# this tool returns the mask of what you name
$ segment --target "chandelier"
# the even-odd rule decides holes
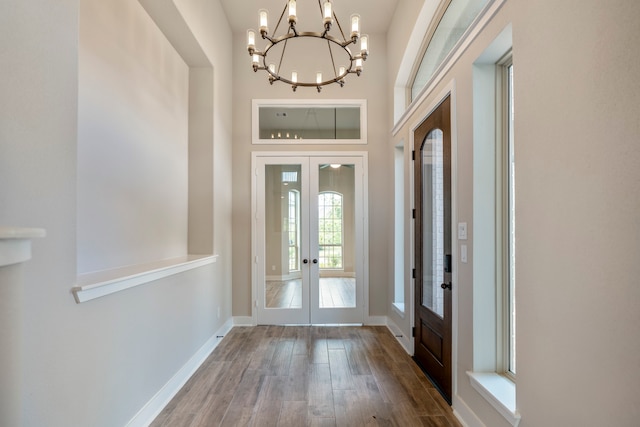
[[[296,26],[298,19],[296,8],[296,0],[287,0],[284,8],[272,35],[270,35],[268,25],[268,11],[263,9],[259,10],[259,31],[262,39],[267,40],[267,44],[263,51],[256,50],[256,31],[252,29],[247,31],[247,48],[252,60],[253,71],[263,70],[267,72],[270,85],[277,81],[291,85],[294,92],[299,87],[315,87],[319,93],[323,86],[335,83],[344,86],[346,76],[350,74],[360,75],[363,69],[363,63],[368,57],[368,36],[360,34],[360,16],[355,14],[350,17],[350,37],[346,38],[337,16],[332,9],[332,2],[328,0],[317,0],[323,25],[323,32],[299,32]],[[286,72],[283,68],[287,44],[297,42],[308,38],[325,40],[327,45],[326,58],[331,64],[330,77],[323,76],[322,71],[316,71],[314,80],[300,76],[296,70],[290,70],[290,77],[285,77],[282,73]],[[285,33],[277,36],[277,31],[288,10],[288,28]],[[277,56],[275,47],[279,45],[282,50],[278,59],[278,65],[268,60],[268,55]],[[324,54],[318,50],[313,51],[305,49],[305,58],[315,58]],[[347,52],[344,61],[336,66],[336,60],[337,52]],[[335,22],[339,30],[341,38],[328,34]],[[356,45],[360,39],[360,50],[355,54],[349,49],[349,45]]]

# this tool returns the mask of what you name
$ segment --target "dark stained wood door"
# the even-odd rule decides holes
[[[447,400],[451,403],[452,381],[451,358],[452,330],[451,326],[452,280],[451,197],[451,139],[450,98],[448,95],[443,101],[414,132],[415,209],[415,338],[415,347],[414,358]]]

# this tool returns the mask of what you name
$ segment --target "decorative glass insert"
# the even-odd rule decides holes
[[[411,89],[411,100],[414,100],[420,92],[426,85],[459,41],[488,2],[488,0],[450,0],[449,4],[441,18],[437,27],[432,35],[413,82]]]

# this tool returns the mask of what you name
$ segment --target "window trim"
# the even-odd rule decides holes
[[[512,247],[510,238],[511,226],[511,176],[512,136],[510,122],[510,109],[509,69],[513,64],[512,50],[509,50],[496,64],[496,185],[496,279],[497,339],[497,372],[515,381],[515,372],[511,370],[511,342],[510,337],[512,324],[511,319],[511,276],[510,272]]]
[[[516,399],[517,383],[514,378],[505,374],[503,367],[502,343],[504,339],[502,325],[502,299],[496,298],[496,293],[501,293],[503,287],[498,279],[501,267],[498,257],[498,247],[503,244],[498,238],[502,233],[497,216],[500,212],[502,194],[500,160],[497,152],[501,150],[501,107],[500,70],[498,66],[512,50],[512,27],[509,23],[473,62],[473,172],[474,180],[473,197],[473,240],[472,244],[473,264],[473,371],[467,372],[470,386],[513,426],[517,426],[520,420]]]

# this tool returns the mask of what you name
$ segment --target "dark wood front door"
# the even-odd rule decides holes
[[[452,327],[451,329],[452,276],[451,201],[451,145],[450,96],[444,100],[414,132],[415,190],[415,324],[415,359],[449,402],[451,402],[452,381],[451,360]]]

